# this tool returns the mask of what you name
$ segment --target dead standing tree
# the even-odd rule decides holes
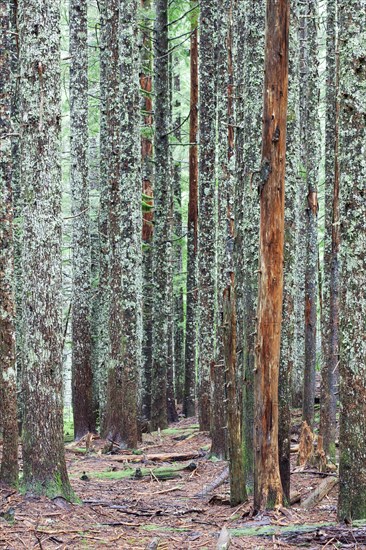
[[[266,17],[265,71],[262,151],[262,162],[260,178],[260,268],[258,306],[258,324],[254,389],[255,397],[255,431],[254,435],[255,467],[254,504],[256,509],[270,508],[282,504],[283,494],[279,469],[278,446],[278,383],[283,290],[284,209],[284,192],[288,81],[289,0],[267,0]]]

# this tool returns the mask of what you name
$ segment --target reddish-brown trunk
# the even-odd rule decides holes
[[[289,0],[267,1],[264,100],[262,156],[260,191],[261,218],[260,223],[260,269],[258,303],[258,324],[256,348],[255,385],[255,431],[254,435],[255,469],[254,505],[256,509],[271,508],[282,504],[283,496],[279,469],[278,446],[278,385],[283,289],[284,210],[284,189],[287,115],[288,73]]]

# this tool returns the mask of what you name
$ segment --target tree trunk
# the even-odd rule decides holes
[[[91,261],[88,165],[88,61],[87,1],[71,0],[69,17],[70,25],[70,152],[71,156],[70,169],[70,185],[72,197],[72,244],[73,248],[72,281],[72,395],[75,439],[79,439],[89,432],[95,431],[95,420],[93,412],[93,378],[91,366],[91,329],[90,325],[91,273]]]
[[[171,254],[171,177],[169,157],[169,90],[168,23],[168,0],[156,0],[156,16],[154,30],[154,87],[156,104],[155,109],[155,133],[154,137],[155,153],[155,165],[154,196],[155,211],[153,267],[154,289],[152,371],[152,386],[151,419],[153,429],[163,428],[167,427],[167,381],[169,324],[170,306],[168,286]]]
[[[366,308],[366,286],[365,282],[366,264],[365,248],[366,236],[366,199],[365,188],[366,174],[365,151],[366,134],[365,115],[366,93],[366,7],[365,0],[351,0],[339,4],[340,68],[340,139],[339,170],[340,176],[341,270],[340,332],[342,339],[340,350],[340,373],[341,377],[340,390],[341,405],[340,424],[340,487],[338,507],[338,516],[340,520],[354,520],[366,517],[366,464],[365,460],[366,424],[365,420],[366,408],[366,349],[365,330]]]
[[[196,362],[197,324],[197,253],[198,231],[198,148],[197,144],[198,128],[198,32],[197,28],[198,20],[198,8],[192,12],[191,22],[190,73],[191,78],[190,89],[190,138],[189,161],[189,194],[187,236],[187,281],[186,290],[187,294],[186,303],[186,329],[185,352],[185,372],[183,414],[187,417],[195,416],[195,396]]]
[[[62,320],[61,309],[61,186],[60,151],[60,58],[59,1],[49,0],[46,11],[43,4],[37,0],[21,0],[19,7],[21,121],[21,170],[24,214],[23,252],[22,259],[23,270],[24,386],[23,462],[24,474],[23,481],[26,489],[54,496],[61,493],[69,497],[71,492],[66,469],[63,444],[62,360],[61,351]]]
[[[184,383],[184,301],[183,296],[184,292],[182,272],[183,268],[183,241],[184,237],[182,223],[182,200],[181,179],[182,171],[180,158],[173,160],[173,214],[174,226],[173,230],[174,246],[174,260],[173,264],[174,270],[173,276],[174,286],[174,359],[175,385],[175,393],[178,403],[183,403]],[[181,86],[179,73],[174,74],[173,68],[176,64],[179,71],[179,62],[176,58],[176,63],[172,64],[172,84],[171,88],[172,100],[172,107],[175,111],[172,118],[172,122],[175,129],[173,133],[177,143],[181,143]],[[173,90],[178,94],[174,99]]]
[[[224,346],[225,364],[227,372],[227,403],[228,431],[229,466],[230,486],[230,502],[233,507],[247,500],[246,483],[242,443],[241,416],[240,392],[237,387],[237,371],[236,373],[237,361],[236,354],[237,344],[236,337],[237,325],[235,309],[236,305],[233,275],[230,284],[224,292],[223,303],[224,315]]]
[[[143,247],[143,262],[142,266],[143,276],[143,377],[142,413],[144,418],[150,420],[151,416],[151,380],[152,346],[153,290],[153,223],[154,215],[152,211],[144,212],[142,233]],[[152,30],[146,30],[147,21],[145,19],[142,40],[141,57],[142,71],[140,75],[140,86],[143,91],[142,106],[143,115],[142,117],[143,131],[141,139],[142,163],[142,189],[145,196],[144,201],[152,207],[153,185],[153,155],[152,126],[153,122],[152,111],[153,106],[152,97]],[[151,0],[141,0],[142,10],[151,10]]]
[[[100,170],[99,227],[100,255],[98,295],[99,303],[98,366],[99,410],[99,425],[103,433],[106,408],[106,398],[108,351],[109,309],[110,294],[109,289],[109,212],[111,181],[116,177],[114,164],[117,157],[113,152],[112,141],[118,121],[115,112],[115,104],[117,100],[116,80],[115,76],[118,70],[115,60],[118,53],[111,49],[117,40],[116,29],[113,23],[117,16],[115,12],[115,0],[107,7],[106,0],[100,0],[100,24],[101,28],[100,35],[100,121]]]
[[[199,216],[198,220],[199,228],[198,256],[199,298],[199,335],[198,339],[199,367],[198,409],[200,430],[210,430],[210,375],[215,363],[215,302],[216,274],[216,191],[215,168],[216,136],[216,84],[214,76],[216,70],[215,47],[217,8],[217,0],[207,0],[200,8],[200,31],[199,92],[201,99],[199,109],[200,122],[199,131],[200,154],[199,161]]]
[[[110,237],[111,257],[110,261],[111,279],[110,330],[110,353],[108,369],[107,403],[105,429],[105,434],[123,448],[136,448],[138,441],[137,416],[138,388],[138,377],[141,370],[142,336],[142,313],[141,309],[142,289],[142,259],[141,244],[142,224],[141,203],[139,101],[139,64],[137,42],[137,0],[124,0],[120,3],[118,32],[119,40],[119,73],[120,77],[119,102],[121,111],[119,133],[120,144],[118,149],[120,168],[111,191],[110,220]]]
[[[14,250],[12,168],[12,141],[10,135],[12,131],[11,116],[11,94],[13,83],[13,77],[11,69],[11,17],[9,1],[0,1],[0,87],[2,91],[0,101],[0,134],[1,146],[0,169],[0,349],[1,367],[0,384],[1,412],[0,416],[3,438],[2,458],[0,470],[0,480],[10,485],[16,485],[18,481],[18,436],[17,413],[17,390],[15,344],[15,306],[14,283]]]
[[[229,198],[231,181],[229,171],[229,163],[231,156],[229,149],[229,128],[229,35],[230,0],[225,0],[222,4],[221,17],[217,24],[217,34],[216,55],[218,76],[217,81],[217,156],[218,160],[217,169],[217,297],[216,313],[217,333],[215,348],[215,361],[211,370],[211,407],[210,430],[212,442],[210,454],[225,459],[227,452],[226,381],[223,343],[224,320],[223,309],[223,294],[230,281],[230,275],[233,271],[231,253],[232,242]]]
[[[285,222],[284,267],[284,284],[283,317],[287,322],[282,326],[281,343],[281,356],[279,378],[279,457],[282,486],[287,502],[290,502],[290,442],[291,420],[291,379],[293,367],[295,349],[294,340],[295,316],[294,305],[297,282],[295,278],[295,264],[297,247],[296,234],[296,228],[298,221],[296,214],[296,202],[299,185],[299,155],[300,151],[299,132],[299,66],[298,43],[298,7],[296,2],[291,4],[290,23],[289,50],[289,99],[287,123],[287,155],[288,161],[286,171]]]
[[[255,434],[254,438],[255,468],[254,505],[256,509],[271,508],[282,504],[282,489],[279,469],[278,450],[278,385],[283,287],[284,210],[284,190],[286,143],[288,65],[289,2],[284,0],[275,3],[267,0],[263,132],[261,176],[259,189],[261,210],[260,223],[260,269],[258,307],[258,323],[254,387],[255,403]]]
[[[306,79],[303,85],[302,92],[306,94],[306,112],[303,127],[304,132],[301,137],[305,154],[303,161],[307,183],[307,203],[305,211],[307,225],[306,230],[307,247],[305,277],[305,354],[304,377],[303,418],[312,428],[314,420],[316,355],[318,277],[318,247],[317,230],[318,200],[317,193],[320,150],[320,129],[318,109],[319,93],[318,54],[318,40],[317,33],[318,5],[317,0],[308,0],[303,16],[305,17],[306,40],[305,49],[305,71],[304,75]]]
[[[244,129],[242,166],[244,183],[243,223],[243,332],[244,402],[244,422],[245,460],[247,480],[252,484],[254,467],[253,444],[254,400],[253,386],[254,380],[256,320],[258,289],[258,245],[259,223],[259,207],[257,190],[252,175],[257,171],[261,161],[261,133],[262,107],[258,99],[262,94],[264,76],[263,72],[264,54],[265,19],[265,0],[247,0],[245,7],[244,54],[245,58],[244,65],[243,87],[244,101],[243,125]]]
[[[338,97],[338,42],[336,37],[337,23],[337,0],[327,1],[327,22],[326,95],[325,161],[325,208],[323,310],[322,323],[323,329],[322,338],[323,350],[321,407],[320,420],[320,432],[323,436],[324,446],[324,451],[334,459],[335,457],[336,422],[339,349],[339,188],[338,143],[339,106]]]

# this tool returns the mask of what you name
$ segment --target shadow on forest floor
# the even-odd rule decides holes
[[[0,487],[0,548],[17,550],[21,548],[60,549],[110,548],[123,549],[215,549],[220,533],[227,537],[226,528],[231,536],[230,548],[250,549],[273,548],[323,547],[327,542],[332,546],[337,543],[337,534],[327,535],[326,525],[336,521],[336,487],[313,510],[303,510],[298,503],[289,508],[252,517],[252,501],[231,509],[228,503],[229,487],[227,481],[203,498],[194,498],[211,484],[226,468],[226,462],[209,458],[210,439],[207,434],[199,432],[195,419],[185,419],[159,434],[145,434],[139,450],[140,454],[123,452],[107,456],[101,452],[105,442],[99,439],[66,444],[66,455],[72,487],[83,504],[71,504],[61,498],[51,500],[30,495],[22,495],[5,487]],[[318,473],[296,471],[296,454],[293,454],[292,490],[304,500],[323,480]],[[353,537],[349,528],[347,534]]]

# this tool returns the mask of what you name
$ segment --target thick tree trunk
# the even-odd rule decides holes
[[[143,418],[150,420],[151,416],[151,375],[152,353],[152,329],[153,307],[153,249],[152,245],[153,237],[153,211],[144,212],[142,233],[143,247],[143,262],[142,266],[143,278],[143,371],[142,378],[143,382],[142,407]],[[140,87],[143,92],[142,105],[143,133],[141,139],[142,163],[142,187],[145,202],[152,207],[153,185],[153,145],[151,132],[153,123],[152,110],[153,106],[152,97],[152,30],[146,30],[146,22],[145,20],[142,40],[141,59],[142,70],[140,76]],[[140,0],[143,10],[151,10],[151,0]]]
[[[327,22],[326,95],[325,162],[325,206],[324,263],[322,334],[323,357],[322,364],[322,391],[321,398],[320,431],[323,437],[325,453],[335,459],[336,422],[339,349],[339,180],[338,157],[338,135],[339,113],[338,90],[338,41],[336,37],[337,23],[337,0],[327,1]]]
[[[217,0],[207,0],[200,8],[200,27],[199,94],[204,100],[200,101],[199,112],[200,117],[199,134],[200,151],[199,162],[199,238],[198,245],[199,329],[198,338],[199,368],[198,408],[200,429],[205,430],[210,430],[210,375],[215,363],[215,298],[216,276],[216,198],[215,162],[216,140],[216,84],[214,76],[216,69],[215,49],[216,36]]]
[[[139,64],[137,42],[137,0],[124,0],[120,3],[118,32],[119,42],[119,73],[120,77],[119,102],[121,112],[119,132],[120,143],[118,151],[120,164],[120,171],[111,191],[110,218],[110,244],[111,252],[110,265],[111,275],[110,330],[110,352],[108,368],[107,402],[105,426],[105,435],[124,448],[136,448],[138,441],[137,410],[138,396],[138,377],[141,371],[142,335],[142,313],[141,309],[142,295],[142,244],[141,239],[142,229],[141,196],[139,102]]]
[[[0,89],[2,90],[0,98],[0,136],[1,146],[0,169],[0,355],[1,361],[0,384],[0,402],[1,411],[0,416],[3,438],[2,460],[0,470],[0,480],[10,485],[16,485],[18,481],[18,436],[17,413],[17,390],[15,344],[15,305],[14,282],[14,240],[13,221],[14,217],[12,179],[12,141],[10,135],[12,131],[11,118],[11,93],[13,82],[13,77],[11,69],[11,39],[10,6],[8,1],[2,0],[0,4]]]
[[[89,432],[95,431],[95,420],[93,412],[93,377],[91,365],[91,338],[90,315],[91,283],[91,260],[88,170],[88,82],[87,1],[71,0],[69,17],[70,25],[70,151],[71,155],[70,172],[70,185],[72,197],[72,243],[73,247],[72,282],[72,395],[75,439],[79,439]]]
[[[255,376],[255,434],[254,438],[255,466],[254,505],[256,509],[270,508],[282,504],[283,496],[279,469],[278,448],[278,385],[283,289],[284,208],[284,193],[287,113],[289,7],[289,0],[281,0],[275,3],[267,0],[263,129],[261,177],[259,189],[261,210],[260,225],[260,268]]]
[[[60,58],[59,1],[49,0],[46,11],[43,1],[35,0],[22,0],[19,4],[21,121],[21,170],[24,216],[23,251],[22,260],[23,266],[24,387],[23,463],[24,473],[23,481],[26,489],[51,495],[62,494],[69,496],[71,492],[66,469],[63,444],[62,360],[61,351],[62,320],[61,309],[61,181],[60,156]]]
[[[153,334],[152,368],[152,386],[151,419],[153,429],[167,427],[167,381],[170,302],[169,297],[169,276],[171,253],[171,177],[169,157],[169,95],[168,18],[168,0],[156,0],[156,15],[154,31],[154,88],[156,104],[155,109],[155,133],[154,137],[155,153],[155,164],[154,197],[155,211],[153,267],[154,285]]]
[[[198,18],[197,8],[193,13],[191,20],[191,29],[192,29],[190,54],[190,74],[191,78],[190,89],[190,138],[189,161],[189,194],[187,236],[187,268],[186,329],[185,352],[185,370],[184,391],[183,414],[187,417],[195,416],[195,396],[196,362],[197,324],[197,253],[198,231],[198,148],[197,144],[198,130],[198,32],[197,28]]]
[[[365,151],[366,134],[365,115],[366,91],[366,0],[350,0],[338,4],[339,9],[340,63],[340,139],[339,170],[340,176],[341,270],[340,332],[342,339],[340,350],[340,372],[341,376],[340,391],[341,403],[340,426],[340,487],[338,507],[339,520],[354,520],[366,517],[366,464],[365,460],[366,424],[366,347],[365,330],[366,308],[366,286],[365,282],[366,264],[365,248],[366,236],[366,199],[365,188],[366,174]]]
[[[302,149],[304,153],[303,162],[307,184],[307,204],[305,209],[306,223],[306,237],[307,243],[305,277],[305,355],[303,405],[303,418],[309,426],[313,426],[314,418],[316,354],[318,278],[318,248],[317,227],[318,203],[317,193],[320,150],[320,129],[318,108],[319,96],[318,52],[317,22],[318,14],[318,5],[317,0],[308,0],[302,13],[304,20],[306,43],[301,46],[305,49],[305,70],[303,74],[306,81],[302,82],[301,91],[306,96],[305,118],[302,125]]]
[[[297,282],[295,278],[295,263],[297,247],[296,236],[296,226],[298,222],[296,215],[296,202],[299,185],[299,151],[299,66],[298,43],[298,7],[296,2],[291,3],[289,47],[289,98],[287,124],[287,153],[285,211],[284,278],[283,318],[287,321],[282,327],[281,342],[281,355],[279,379],[279,454],[281,478],[284,494],[288,502],[290,501],[290,441],[291,419],[291,379],[293,367],[295,349],[294,340],[295,316],[294,305]]]

